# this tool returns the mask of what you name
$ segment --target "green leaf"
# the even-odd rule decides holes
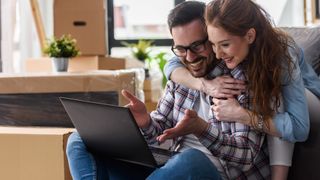
[[[140,39],[137,43],[130,43],[123,41],[120,43],[123,45],[130,48],[131,51],[133,56],[139,60],[142,61],[144,61],[151,57],[150,56],[149,54],[151,50],[150,49],[153,45],[153,41]]]
[[[50,39],[48,39],[45,47],[43,51],[46,54],[50,57],[74,57],[80,54],[79,48],[78,50],[76,47],[76,40],[69,35],[63,35],[59,38],[53,37]]]
[[[165,56],[168,54],[164,52],[161,52],[157,54],[154,58],[158,64],[158,65],[163,76],[162,83],[162,87],[164,88],[166,84],[167,80],[165,75],[164,72],[164,67],[167,62],[167,60]]]

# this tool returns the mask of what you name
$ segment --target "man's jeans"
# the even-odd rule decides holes
[[[69,137],[67,145],[67,156],[71,173],[74,180],[114,179],[164,179],[168,180],[173,179],[184,179],[188,180],[195,179],[220,179],[219,173],[213,164],[201,151],[194,149],[190,149],[176,155],[169,160],[165,165],[160,168],[154,169],[129,163],[109,159],[107,160],[103,160],[94,156],[88,152],[82,140],[77,132],[73,132]]]

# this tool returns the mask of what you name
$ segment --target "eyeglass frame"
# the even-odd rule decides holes
[[[186,57],[187,55],[187,51],[189,50],[193,53],[197,54],[201,53],[206,50],[206,48],[205,44],[208,40],[208,36],[206,36],[206,38],[202,40],[197,41],[192,43],[188,46],[182,46],[180,45],[176,46],[172,45],[171,48],[172,51],[176,56],[181,57]],[[176,54],[175,50],[177,47],[180,48],[184,49],[184,55],[180,55]],[[198,46],[201,46],[199,45],[203,45],[203,50],[199,51],[195,51],[194,48]]]

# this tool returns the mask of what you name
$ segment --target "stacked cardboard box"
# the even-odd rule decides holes
[[[145,98],[145,102],[148,112],[152,112],[151,111],[156,109],[157,104],[162,94],[162,76],[158,74],[154,74],[151,76],[146,78],[144,82],[144,87],[143,87]]]
[[[143,67],[144,65],[143,63],[135,59],[125,58],[118,58],[103,56],[81,56],[70,59],[69,63],[68,72],[82,71],[95,70],[112,70],[127,69],[132,68]],[[52,72],[52,64],[51,59],[47,57],[47,58],[43,57],[45,58],[31,58],[26,60],[26,71],[29,72]]]
[[[103,55],[107,54],[107,33],[106,29],[108,29],[106,23],[106,1],[102,0],[96,0],[92,1],[84,0],[55,0],[53,9],[54,13],[54,34],[57,38],[65,34],[69,34],[77,40],[77,45],[83,55]]]
[[[29,127],[20,128],[14,127],[0,127],[0,140],[1,144],[0,153],[0,157],[1,161],[0,166],[0,179],[15,180],[64,180],[71,180],[71,178],[65,152],[67,140],[70,134],[75,129],[69,128],[51,128]]]
[[[54,22],[54,37],[60,37],[63,35],[70,34],[77,42],[77,46],[80,50],[82,56],[71,59],[69,63],[68,71],[105,70],[113,70],[144,67],[144,64],[135,59],[121,58],[117,58],[106,56],[108,54],[108,32],[106,14],[106,0],[96,0],[92,1],[84,0],[54,0],[53,8]],[[26,72],[50,72],[52,71],[50,58],[31,58],[26,60]]]
[[[104,103],[124,105],[128,103],[124,97],[120,93],[122,89],[126,89],[135,95],[136,89],[136,72],[132,70],[120,71],[97,71],[66,73],[35,73],[8,75],[4,74],[0,75],[0,125],[11,125],[28,126],[32,125],[43,126],[47,126],[72,127],[70,120],[60,102],[58,97],[67,97],[100,102]]]

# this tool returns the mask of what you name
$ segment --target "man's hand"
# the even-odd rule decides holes
[[[213,97],[218,98],[230,98],[234,96],[235,95],[240,95],[242,91],[244,91],[246,87],[245,84],[245,82],[240,80],[235,79],[229,76],[222,76],[218,77],[215,77],[217,78],[211,80],[207,80],[203,78],[201,78],[202,85],[201,90],[207,94]]]
[[[128,107],[132,113],[137,123],[140,128],[147,128],[150,123],[150,118],[149,114],[148,114],[144,103],[142,102],[137,98],[129,92],[126,90],[122,90],[122,94],[129,102],[130,103],[125,106]]]
[[[185,109],[185,115],[182,120],[178,122],[176,126],[173,128],[168,129],[164,131],[162,135],[158,136],[157,139],[159,142],[163,142],[168,139],[172,139],[177,137],[182,136],[189,134],[193,134],[197,136],[199,135],[207,129],[208,125],[208,123],[203,120],[199,117],[195,111],[187,109],[186,111]]]
[[[214,113],[214,115],[217,120],[229,122],[237,122],[246,124],[249,122],[246,122],[250,117],[246,110],[242,107],[240,105],[238,101],[234,98],[222,99],[212,98],[213,103],[214,103],[211,107]]]

